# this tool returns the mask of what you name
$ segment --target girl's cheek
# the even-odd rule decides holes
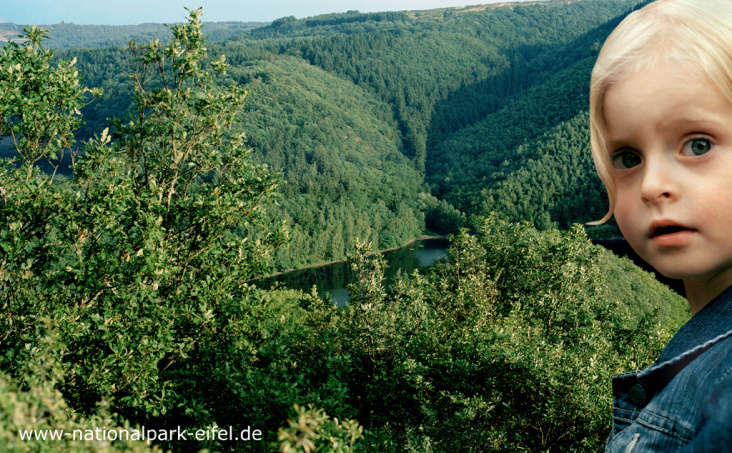
[[[634,233],[634,226],[640,227],[641,226],[635,221],[632,208],[628,204],[623,202],[623,200],[619,198],[614,212],[614,216],[621,231],[626,238]]]

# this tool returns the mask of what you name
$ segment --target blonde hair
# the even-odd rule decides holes
[[[671,60],[684,68],[703,71],[700,76],[706,75],[732,104],[732,0],[656,0],[626,17],[610,35],[602,47],[592,73],[590,91],[590,113],[591,151],[597,171],[605,186],[609,201],[609,212],[597,224],[607,221],[613,214],[616,203],[616,188],[611,157],[605,138],[606,134],[603,116],[603,97],[609,86],[616,82],[631,71],[640,71],[656,62]]]

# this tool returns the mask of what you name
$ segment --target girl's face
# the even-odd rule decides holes
[[[663,61],[626,76],[609,87],[603,99],[603,110],[617,191],[617,202],[614,212],[619,227],[634,250],[646,261],[667,277],[684,279],[690,303],[693,295],[688,294],[690,288],[706,288],[714,296],[732,284],[732,105],[702,71],[694,71],[671,61]]]

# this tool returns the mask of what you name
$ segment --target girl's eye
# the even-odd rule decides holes
[[[710,151],[712,145],[710,141],[706,139],[700,138],[690,140],[685,143],[683,148],[682,153],[687,156],[699,156],[705,154]]]
[[[627,169],[635,167],[641,163],[641,157],[637,153],[628,151],[623,151],[617,153],[612,156],[612,161],[615,168],[622,169]]]

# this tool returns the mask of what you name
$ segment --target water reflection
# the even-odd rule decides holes
[[[324,298],[326,293],[340,306],[344,306],[349,300],[349,294],[346,286],[354,281],[355,277],[345,261],[322,266],[302,269],[271,277],[261,280],[257,285],[263,288],[269,288],[275,284],[292,289],[297,289],[309,292],[314,285],[316,286],[320,297]],[[444,239],[428,239],[415,242],[402,248],[384,253],[387,264],[385,275],[385,285],[391,284],[398,271],[409,273],[416,269],[428,266],[447,255],[448,241]]]
[[[18,154],[13,144],[12,138],[8,137],[0,137],[0,159],[6,159],[16,157]],[[65,149],[58,170],[56,171],[57,175],[71,176],[73,172],[71,165],[72,163],[71,156],[68,149]],[[46,160],[43,159],[33,164],[47,174],[51,174],[54,170],[54,166]],[[57,161],[53,162],[55,166]]]

